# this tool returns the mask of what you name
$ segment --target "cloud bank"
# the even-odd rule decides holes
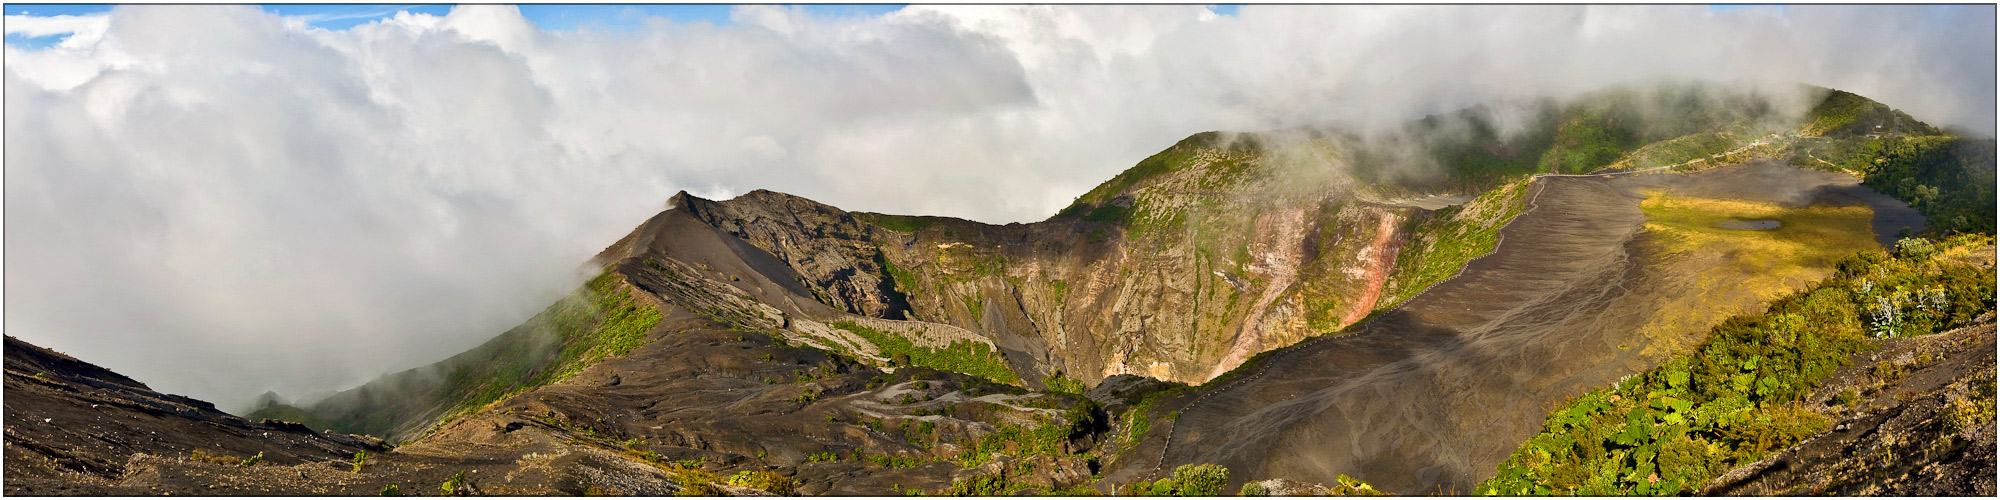
[[[1712,10],[1699,6],[1247,6],[1227,17],[1198,6],[912,7],[874,18],[824,18],[771,6],[738,7],[729,26],[651,19],[635,30],[547,32],[506,6],[462,6],[443,16],[404,14],[334,32],[244,6],[121,6],[97,16],[6,16],[7,34],[68,37],[43,49],[5,48],[6,333],[112,367],[163,389],[235,406],[270,388],[295,395],[350,386],[463,350],[527,318],[582,280],[579,264],[657,210],[678,189],[717,199],[765,187],[855,210],[946,215],[997,223],[1043,219],[1095,184],[1187,135],[1204,130],[1257,130],[1333,122],[1375,127],[1496,99],[1565,95],[1658,76],[1835,87],[1876,98],[1927,121],[1994,132],[1994,8],[1830,6]]]

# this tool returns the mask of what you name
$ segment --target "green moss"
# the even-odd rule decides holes
[[[943,349],[918,346],[906,338],[848,322],[830,322],[831,326],[843,329],[862,337],[879,348],[885,357],[907,356],[909,364],[976,376],[1003,383],[1020,384],[1020,378],[1008,367],[1004,358],[998,351],[983,343],[961,340]]]

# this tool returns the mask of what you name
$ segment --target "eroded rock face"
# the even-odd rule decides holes
[[[1112,181],[1124,186],[1091,212],[1036,223],[999,226],[948,218],[852,214],[798,197],[761,190],[727,201],[709,201],[681,193],[672,200],[673,209],[773,255],[809,289],[804,294],[844,313],[945,324],[976,332],[1004,351],[1012,368],[1031,384],[1058,370],[1091,384],[1116,374],[1133,374],[1186,383],[1200,383],[1229,370],[1259,352],[1337,330],[1388,304],[1389,275],[1410,227],[1430,212],[1418,208],[1365,202],[1339,175],[1300,175],[1300,155],[1274,150],[1233,150],[1223,145],[1186,142],[1172,150],[1171,168],[1150,178]],[[1323,159],[1311,169],[1337,170]],[[630,248],[606,254],[634,255]],[[1307,142],[1292,149],[1325,146]]]

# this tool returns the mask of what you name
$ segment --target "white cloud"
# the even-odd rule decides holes
[[[1220,17],[1203,7],[916,6],[874,18],[821,18],[778,6],[739,7],[732,27],[651,20],[637,30],[543,32],[504,5],[459,7],[444,16],[405,13],[334,32],[244,6],[120,6],[90,20],[7,16],[8,34],[74,34],[59,45],[30,51],[8,46],[5,72],[8,333],[102,363],[166,389],[229,403],[271,388],[295,394],[359,383],[379,372],[439,359],[514,325],[578,282],[575,266],[655,211],[679,188],[714,197],[763,188],[795,193],[848,209],[961,216],[990,222],[1038,220],[1121,169],[1195,131],[1264,129],[1331,121],[1380,125],[1496,98],[1575,92],[1656,75],[1828,85],[1875,97],[1933,122],[1966,124],[1990,134],[1994,108],[1992,7],[1796,7],[1709,12],[1705,7],[1251,7]]]

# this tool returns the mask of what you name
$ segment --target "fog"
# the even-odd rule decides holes
[[[739,6],[726,26],[651,18],[635,30],[540,31],[510,6],[466,6],[442,16],[405,14],[335,32],[245,6],[120,6],[101,16],[6,16],[7,34],[68,36],[48,48],[5,47],[5,332],[125,373],[161,389],[238,407],[268,389],[294,396],[341,388],[460,352],[528,318],[588,276],[581,263],[652,214],[678,189],[717,199],[765,187],[854,210],[955,216],[996,223],[1041,220],[1126,167],[1194,132],[1341,123],[1366,131],[1485,102],[1567,96],[1623,82],[1668,76],[1774,87],[1804,83],[1854,91],[1936,124],[1994,133],[1995,26],[1993,6],[1793,6],[1712,10],[1705,6],[1244,6],[1232,17],[1197,6],[913,6],[879,17],[829,18],[775,6]]]

